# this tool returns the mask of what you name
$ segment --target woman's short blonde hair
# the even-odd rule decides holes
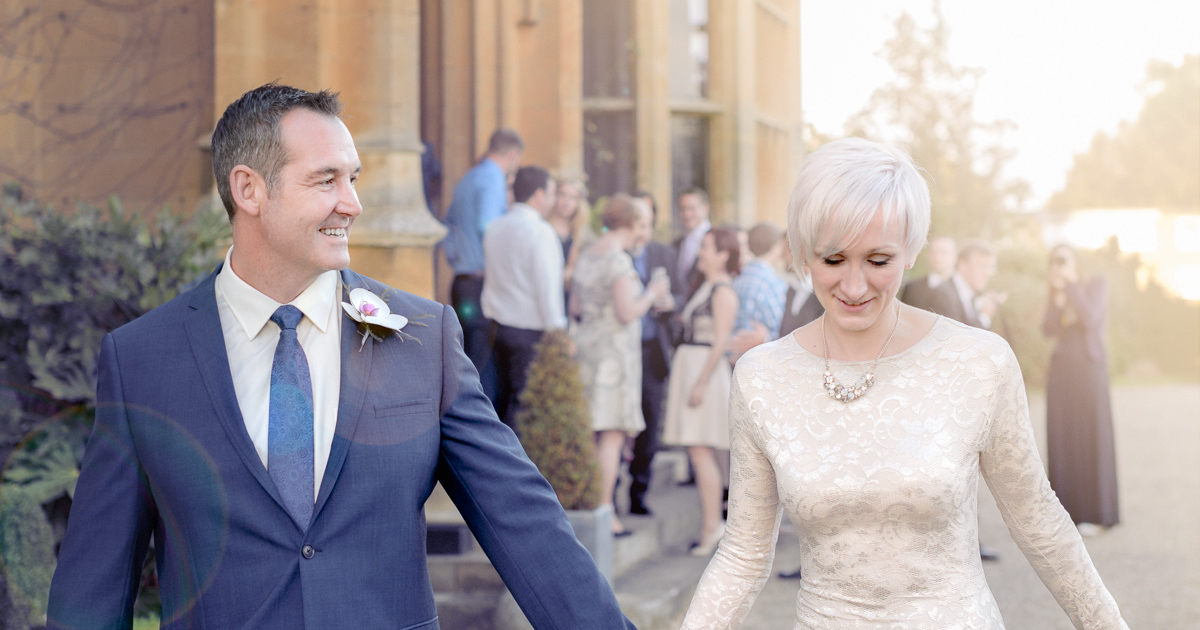
[[[823,145],[806,158],[798,174],[789,202],[787,216],[787,237],[798,267],[813,258],[829,256],[849,246],[859,238],[877,213],[883,212],[886,220],[897,217],[904,245],[905,264],[911,264],[923,246],[930,227],[931,205],[928,185],[909,155],[898,149],[860,138],[846,138]]]

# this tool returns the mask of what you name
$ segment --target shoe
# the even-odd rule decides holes
[[[629,512],[635,515],[652,516],[653,512],[647,507],[642,499],[631,497]]]
[[[722,522],[709,536],[691,549],[690,554],[694,556],[706,556],[712,554],[721,540],[725,532],[725,523]]]
[[[994,549],[981,544],[979,548],[981,560],[986,561],[1000,561],[1000,554]]]
[[[794,571],[786,571],[778,573],[778,577],[782,579],[797,579],[801,578],[801,568],[797,567]]]
[[[1107,529],[1106,527],[1088,522],[1082,522],[1077,525],[1077,530],[1082,537],[1091,537],[1103,534]]]

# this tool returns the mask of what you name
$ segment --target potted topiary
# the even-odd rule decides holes
[[[536,348],[536,356],[529,368],[527,384],[520,397],[521,409],[517,416],[522,442],[527,454],[554,489],[569,518],[577,536],[594,558],[602,573],[611,579],[613,546],[611,528],[612,506],[598,508],[600,487],[589,412],[571,343],[565,331],[554,330],[546,332]]]

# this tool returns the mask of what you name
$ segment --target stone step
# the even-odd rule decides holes
[[[699,537],[699,502],[694,486],[678,484],[687,475],[686,456],[679,451],[665,451],[655,457],[655,473],[645,501],[653,512],[652,516],[629,515],[626,511],[628,496],[627,475],[617,492],[621,521],[634,534],[612,540],[612,584],[623,611],[640,630],[677,629],[709,557],[692,557],[687,553],[688,545]],[[444,503],[427,507],[427,516],[431,533],[430,548],[459,546],[464,553],[449,555],[429,554],[428,561],[442,627],[466,630],[520,630],[529,628],[528,623],[450,501],[446,497]]]

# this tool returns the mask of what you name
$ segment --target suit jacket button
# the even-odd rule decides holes
[[[302,547],[301,553],[305,559],[312,559],[315,554],[315,550],[312,545],[307,544]]]

